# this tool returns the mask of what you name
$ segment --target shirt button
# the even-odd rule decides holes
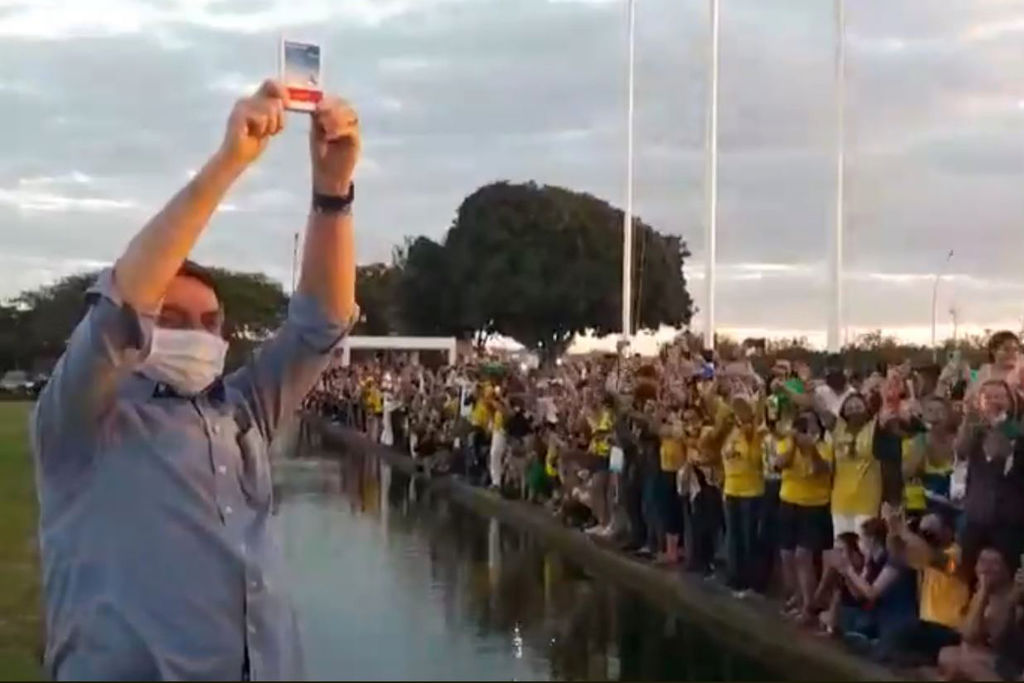
[[[233,510],[231,506],[225,506],[223,510],[225,515],[229,515],[232,514]]]
[[[250,581],[250,588],[253,590],[258,590],[261,588],[261,584],[259,580],[254,580]]]
[[[247,629],[249,633],[254,635],[255,634],[257,629],[252,623],[248,624]]]
[[[218,423],[213,426],[213,433],[219,435],[221,431],[221,427]]]
[[[227,469],[225,465],[218,465],[217,468],[217,472],[222,475],[226,474]]]

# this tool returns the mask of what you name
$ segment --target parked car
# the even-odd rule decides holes
[[[0,390],[11,393],[26,392],[32,388],[34,383],[28,372],[17,370],[12,370],[5,373],[0,380]]]

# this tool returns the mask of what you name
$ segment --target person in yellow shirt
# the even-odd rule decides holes
[[[970,599],[970,588],[960,567],[960,548],[955,542],[955,532],[945,518],[937,514],[928,514],[921,519],[917,534],[910,530],[898,513],[887,515],[890,535],[899,536],[905,542],[907,564],[918,571],[919,620],[909,625],[894,636],[894,651],[901,653],[902,664],[913,666],[935,666],[942,648],[958,645],[961,641],[959,630],[962,625]]]
[[[911,518],[919,518],[935,506],[929,503],[927,493],[931,493],[938,499],[950,497],[950,478],[953,470],[955,433],[951,421],[951,410],[947,400],[937,396],[928,396],[920,402],[920,420],[914,420],[918,432],[903,437],[902,448],[902,470],[904,485],[904,508]]]
[[[699,410],[691,409],[684,417],[685,443],[687,459],[678,482],[678,489],[686,505],[686,522],[689,526],[689,544],[686,550],[686,570],[708,576],[713,575],[718,543],[724,526],[721,464],[721,446],[725,437],[724,428],[730,426],[723,423],[719,429]]]
[[[589,446],[589,452],[600,457],[607,458],[610,452],[610,438],[614,423],[613,413],[614,401],[607,397],[598,408],[587,416],[591,434]]]
[[[598,524],[587,531],[598,536],[609,536],[612,532],[612,511],[609,499],[612,489],[610,485],[609,461],[611,449],[611,439],[614,426],[616,401],[613,395],[607,394],[598,401],[596,393],[586,397],[589,404],[586,416],[586,420],[590,437],[588,444],[588,453],[594,457],[595,466],[592,475],[593,504],[591,507]]]
[[[866,400],[859,394],[850,394],[840,406],[838,419],[831,435],[832,449],[835,457],[831,499],[832,526],[834,535],[851,532],[858,533],[864,521],[878,516],[882,495],[882,482],[881,465],[874,452],[876,420],[871,417]]]
[[[493,385],[482,379],[478,384],[475,393],[475,399],[470,416],[470,422],[472,427],[467,454],[464,474],[472,480],[480,479],[487,475],[489,468],[487,463],[490,452],[490,432],[493,420],[493,410],[492,401],[494,390]]]
[[[504,476],[507,446],[507,434],[505,428],[506,416],[510,409],[508,403],[502,395],[501,386],[496,386],[491,394],[489,407],[491,416],[490,424],[488,425],[491,437],[489,452],[488,470],[489,474],[489,487],[493,490],[500,490],[504,483]]]
[[[803,410],[793,422],[793,447],[777,454],[777,465],[782,471],[782,483],[780,493],[780,545],[784,585],[792,592],[787,597],[787,610],[807,623],[813,623],[812,604],[819,577],[816,570],[821,553],[834,545],[829,507],[832,485],[832,448],[825,438],[825,428],[818,414],[812,410]]]
[[[730,401],[734,424],[722,446],[721,455],[725,478],[724,490],[727,543],[727,583],[741,598],[755,586],[760,575],[758,560],[758,533],[764,490],[764,481],[762,459],[762,443],[767,432],[757,419],[753,401],[746,395],[738,394]]]
[[[903,507],[907,514],[916,520],[926,513],[927,503],[924,482],[926,455],[926,433],[920,432],[903,436],[901,443],[901,463],[903,482]]]
[[[659,564],[674,565],[679,564],[680,538],[682,531],[682,503],[677,490],[677,478],[686,461],[686,449],[685,436],[681,413],[678,407],[673,407],[667,415],[659,415],[659,430],[660,446],[659,450],[660,470],[656,488],[656,493],[660,533],[664,538],[664,552],[656,560]]]
[[[364,408],[367,419],[366,430],[370,439],[374,442],[380,441],[379,440],[382,423],[383,403],[383,396],[379,385],[375,376],[371,375],[367,377],[363,387],[363,396]]]
[[[489,382],[482,382],[478,384],[476,392],[476,398],[472,409],[470,421],[473,427],[484,431],[488,430],[492,421],[492,410],[491,401],[494,389]]]
[[[924,468],[923,483],[926,491],[937,497],[949,499],[951,476],[955,465],[954,448],[956,430],[952,407],[949,401],[939,396],[931,396],[921,400],[921,416],[927,430],[924,439]]]
[[[790,451],[793,447],[792,430],[793,409],[789,404],[777,411],[773,411],[766,406],[766,424],[769,428],[762,442],[762,467],[764,475],[765,489],[759,532],[759,549],[762,574],[759,580],[759,586],[767,587],[771,583],[779,562],[779,514],[781,483],[781,470],[777,467],[778,454]]]

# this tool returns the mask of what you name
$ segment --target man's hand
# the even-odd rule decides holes
[[[336,98],[325,98],[319,104],[312,117],[310,136],[313,188],[315,192],[335,196],[347,195],[360,151],[359,121],[355,111],[346,101]]]
[[[272,80],[266,80],[253,95],[239,100],[235,104],[229,117],[221,152],[230,162],[243,166],[247,166],[257,159],[265,148],[270,138],[282,130],[285,122],[285,108],[287,101],[287,90],[279,83]]]

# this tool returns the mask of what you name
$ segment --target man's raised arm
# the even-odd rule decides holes
[[[37,451],[45,462],[54,449],[46,447],[66,435],[70,438],[56,451],[68,452],[68,444],[87,449],[81,438],[89,435],[104,412],[112,405],[117,384],[124,372],[144,360],[153,318],[167,289],[230,185],[261,152],[283,125],[284,89],[269,80],[252,96],[238,101],[230,114],[222,146],[187,185],[135,236],[112,270],[105,273],[89,292],[91,308],[69,339],[68,345],[36,407],[34,432]]]
[[[167,289],[206,226],[210,217],[234,181],[264,150],[270,138],[280,132],[284,125],[285,88],[273,81],[266,81],[253,96],[239,100],[234,107],[228,121],[222,146],[187,185],[134,237],[115,266],[115,278],[118,291],[125,303],[142,313],[155,313]]]
[[[265,438],[272,439],[280,422],[294,412],[329,362],[329,354],[354,322],[358,310],[355,298],[355,250],[351,206],[354,196],[352,180],[360,149],[358,118],[349,104],[339,99],[326,98],[312,115],[310,134],[313,203],[308,220],[300,279],[284,325],[245,368],[227,379],[230,384],[242,391]]]
[[[352,214],[350,210],[315,210],[311,212],[308,224],[298,291],[315,299],[333,320],[349,321],[356,309],[355,290],[356,269]],[[328,98],[313,116],[310,137],[313,191],[316,196],[343,198],[353,193],[352,176],[359,156],[360,142],[357,114],[346,101]]]

